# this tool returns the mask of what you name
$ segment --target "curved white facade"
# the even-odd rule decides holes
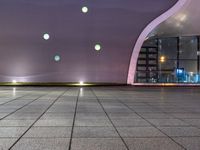
[[[163,22],[167,20],[168,18],[172,16],[178,12],[190,3],[190,0],[179,0],[175,5],[166,12],[151,22],[143,31],[140,35],[134,47],[130,62],[129,70],[128,75],[127,84],[134,84],[135,74],[136,69],[137,61],[142,45],[143,44],[145,40],[152,31],[159,25]]]

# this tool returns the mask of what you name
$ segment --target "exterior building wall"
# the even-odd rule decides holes
[[[24,82],[74,82],[78,81],[91,82],[102,82],[127,83],[127,74],[134,74],[129,67],[131,55],[136,42],[140,34],[149,23],[172,7],[178,0],[129,0],[125,1],[119,0],[112,0],[110,1],[104,0],[92,2],[83,2],[72,0],[64,1],[47,0],[43,1],[39,0],[18,0],[8,1],[0,1],[0,82],[9,82],[13,80]],[[103,48],[98,52],[94,50],[94,45],[99,42]],[[90,10],[85,14],[81,13],[81,7],[86,5]],[[42,37],[44,33],[49,33],[50,39],[45,41]],[[54,55],[59,55],[62,59],[58,62],[54,61]],[[133,83],[130,79],[128,83]]]

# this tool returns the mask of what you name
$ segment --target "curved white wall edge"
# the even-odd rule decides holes
[[[175,5],[163,14],[161,15],[150,23],[143,31],[140,35],[137,41],[133,50],[130,62],[128,74],[127,80],[127,84],[134,84],[135,74],[136,69],[137,65],[137,60],[142,46],[146,38],[150,33],[154,29],[160,24],[176,13],[189,4],[191,0],[179,0]]]

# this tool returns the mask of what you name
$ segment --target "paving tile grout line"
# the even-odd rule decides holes
[[[90,88],[90,90],[96,98],[101,107],[109,120],[112,125],[119,136],[127,150],[129,150],[128,146],[123,138],[120,134],[118,130],[112,121],[105,109],[99,99],[96,94],[92,88]]]
[[[77,96],[75,108],[73,120],[71,132],[69,144],[68,150],[71,150],[72,145],[72,141],[74,129],[76,117],[77,111],[78,103],[80,92],[80,87],[77,95]]]
[[[20,140],[34,125],[49,109],[58,101],[60,97],[64,95],[68,90],[69,92],[69,89],[68,89],[65,91],[56,98],[49,106],[41,115],[37,118],[25,132],[12,144],[8,150],[11,150]]]
[[[176,117],[176,116],[165,111],[163,111],[161,110],[162,113],[166,114],[174,118],[173,118],[181,121],[189,125],[187,125],[196,128],[196,129],[200,129],[200,127],[197,127],[197,126],[188,123],[188,122],[185,121],[184,118],[178,118],[178,117]],[[141,102],[153,108],[156,109],[156,107],[155,106],[145,102]],[[120,91],[126,91],[126,90],[119,88],[120,89]],[[187,127],[187,126],[183,126],[183,127]],[[182,108],[183,110],[185,109]],[[186,117],[185,119],[187,119]],[[198,120],[199,118],[197,118]],[[196,119],[196,118],[193,118]],[[165,126],[162,126],[165,127]],[[193,112],[192,113],[193,113]],[[195,113],[194,113],[195,114]],[[156,119],[157,119],[157,118]],[[166,126],[167,127],[167,126]],[[173,126],[174,127],[174,126]],[[181,126],[182,127],[182,126]]]
[[[140,137],[123,137],[126,139],[153,139],[151,138],[156,139],[167,139],[165,138],[169,139],[168,137],[160,136],[155,136],[157,137],[153,136],[144,137],[138,136]],[[101,138],[106,139],[120,139],[117,137],[73,137],[73,139],[103,139]],[[71,139],[68,137],[24,137],[27,139]],[[200,136],[173,136],[173,138],[200,138]],[[8,137],[10,138],[6,137],[0,137],[0,139],[16,139],[16,137]]]
[[[9,103],[17,100],[21,98],[25,97],[31,93],[31,92],[28,93],[22,96],[16,98],[8,101],[1,104],[0,105],[1,106]]]
[[[181,127],[193,127],[199,130],[200,130],[200,127],[190,124],[183,119],[181,118],[179,118],[173,115],[168,113],[165,111],[163,111],[161,110],[162,113],[172,116],[173,118],[183,122],[189,125],[187,126],[178,126]],[[147,103],[147,105],[148,105],[153,108],[155,108],[155,106],[151,106],[153,105]],[[164,127],[166,126],[161,126]],[[177,126],[172,126],[175,127]]]
[[[0,121],[4,119],[18,111],[22,109],[30,104],[34,102],[40,98],[46,95],[49,95],[47,94],[43,95],[42,95],[38,97],[24,105],[12,112],[1,118],[0,117]]]
[[[165,135],[174,142],[178,145],[185,150],[187,150],[185,147],[177,142],[171,137],[164,132],[158,128],[156,127],[158,126],[156,126],[149,121],[137,112],[133,109],[130,107],[125,103],[118,99],[117,97],[110,94],[108,95],[115,97],[116,100],[125,106],[130,110],[136,114],[141,118],[148,122],[150,124],[155,128]],[[122,88],[117,88],[121,91],[126,91],[121,89]],[[143,101],[142,103],[144,103]]]
[[[4,105],[17,100],[24,97],[29,96],[30,93],[34,92],[34,90],[30,90],[27,94],[24,94],[24,95],[13,99],[6,102],[0,104],[0,106]]]
[[[140,117],[146,121],[150,124],[155,128],[165,135],[175,143],[185,150],[187,150],[185,147],[177,142],[171,137],[161,130],[162,129],[157,128],[157,126],[156,126],[149,121],[138,113],[133,109],[131,108],[126,104],[117,98],[115,97],[120,103],[127,107],[127,108],[135,113]]]
[[[105,128],[103,127],[108,128],[112,128],[112,126],[73,126],[76,128]],[[149,125],[143,126],[145,125],[138,126],[140,125],[135,126],[118,126],[114,125],[117,127],[121,127],[125,128],[126,127],[126,128],[137,127],[151,127],[151,125]],[[36,126],[34,127],[39,127],[43,128],[47,127],[51,128],[56,127],[73,127],[71,126]],[[175,125],[177,126],[157,126],[160,127],[197,127],[195,126],[181,126]],[[20,126],[0,126],[1,127],[28,127],[26,126],[22,126],[24,125]],[[8,119],[10,121],[14,119]],[[21,121],[24,121],[22,120],[18,119]],[[31,119],[29,120],[33,120],[35,119]]]
[[[46,96],[53,92],[52,90],[50,93],[46,94],[46,93],[40,96],[28,103],[19,108],[12,112],[1,118],[0,117],[0,121],[4,119],[18,111],[32,103],[40,98],[44,96]],[[29,92],[29,94],[30,94],[30,93]],[[26,96],[27,96],[27,95],[26,94]],[[23,97],[23,96],[22,95],[22,97]]]

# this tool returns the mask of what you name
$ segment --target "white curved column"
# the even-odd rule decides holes
[[[130,62],[128,74],[127,80],[127,84],[134,84],[135,75],[137,64],[137,60],[142,46],[146,38],[152,30],[156,28],[159,24],[166,20],[173,15],[189,4],[191,0],[179,0],[173,7],[163,14],[151,22],[143,31],[140,35],[137,41],[133,50]]]

